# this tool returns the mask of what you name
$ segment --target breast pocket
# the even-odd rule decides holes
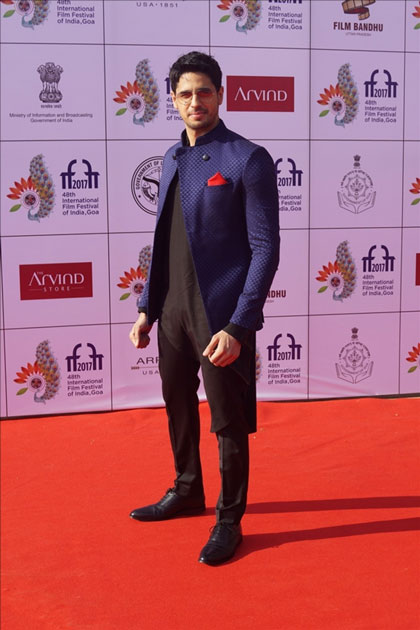
[[[206,231],[216,235],[221,233],[223,234],[228,233],[234,226],[236,214],[237,216],[233,182],[218,186],[206,186],[203,193],[203,201],[201,211],[201,216],[202,226]]]

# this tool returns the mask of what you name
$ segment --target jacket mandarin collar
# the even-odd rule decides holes
[[[217,126],[209,132],[197,138],[194,146],[205,145],[215,140],[216,140],[226,132],[226,127],[221,119],[217,125]],[[190,146],[186,130],[184,130],[181,135],[181,139],[182,147],[190,147]]]

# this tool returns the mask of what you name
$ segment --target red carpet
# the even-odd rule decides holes
[[[2,630],[130,630],[178,629],[347,630],[418,630],[420,626],[419,462],[420,402],[414,399],[364,399],[306,403],[260,403],[259,431],[251,439],[252,471],[248,511],[243,520],[245,539],[233,562],[214,568],[197,563],[198,552],[206,541],[218,492],[217,440],[207,432],[209,421],[207,405],[202,405],[203,427],[202,450],[208,508],[206,515],[159,523],[139,523],[128,518],[129,510],[159,498],[173,481],[172,463],[162,410],[144,410],[2,422]]]

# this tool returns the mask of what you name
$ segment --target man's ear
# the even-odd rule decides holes
[[[170,93],[174,107],[178,110],[178,106],[176,100],[176,96],[174,92],[172,90]]]
[[[223,101],[224,91],[223,85],[222,87],[221,85],[217,94],[218,100],[218,104],[221,105]]]

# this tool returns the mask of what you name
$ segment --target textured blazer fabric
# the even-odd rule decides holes
[[[157,224],[160,219],[169,187],[178,168],[181,201],[186,230],[203,302],[212,334],[222,329],[230,322],[255,331],[262,327],[262,309],[279,261],[279,227],[278,196],[274,163],[266,150],[231,131],[220,121],[217,127],[207,134],[198,138],[194,147],[184,146],[181,141],[169,149],[164,158],[159,197]],[[160,314],[148,310],[149,283],[147,282],[138,306],[147,310],[149,323],[153,322]]]

